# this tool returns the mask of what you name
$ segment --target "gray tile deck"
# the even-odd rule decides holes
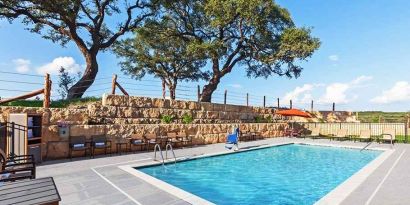
[[[140,163],[151,161],[154,153],[150,152],[107,157],[103,157],[94,159],[82,158],[71,161],[63,160],[46,162],[37,168],[37,173],[38,177],[45,177],[50,176],[54,177],[55,182],[60,193],[62,200],[61,204],[105,204],[126,205],[137,204],[148,205],[165,204],[184,205],[188,203],[137,178],[118,168],[118,166],[123,165]],[[398,157],[405,151],[402,157],[397,163],[370,202],[370,204],[410,204],[410,196],[407,189],[410,188],[410,145],[404,144],[396,144],[394,147],[396,151],[379,167],[354,191],[343,201],[343,204],[365,204],[383,179],[389,171]],[[251,142],[241,143],[241,147],[249,146],[264,145],[273,143],[294,142],[313,142],[317,143],[356,146],[364,147],[365,143],[346,141],[343,142],[324,140],[298,139],[288,138],[275,138],[264,140]],[[196,155],[213,153],[225,151],[224,144],[211,144],[213,145],[199,146],[192,148],[178,149],[174,150],[177,157],[191,156]],[[370,147],[381,147],[388,148],[390,145],[373,143]]]

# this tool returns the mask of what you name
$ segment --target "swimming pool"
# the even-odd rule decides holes
[[[167,165],[138,168],[138,170],[198,196],[216,204],[313,204],[337,186],[378,156],[382,151],[365,150],[361,152],[356,149],[340,148],[294,144],[289,145],[277,146],[232,154],[201,158]]]

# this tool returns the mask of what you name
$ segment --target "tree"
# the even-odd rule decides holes
[[[68,98],[80,98],[84,93],[93,83],[98,72],[97,54],[101,51],[107,50],[120,36],[129,31],[136,28],[146,19],[155,14],[156,7],[155,4],[147,0],[136,0],[131,4],[127,1],[123,1],[124,6],[121,10],[118,0],[46,0],[0,0],[0,18],[6,18],[11,22],[19,18],[28,28],[32,32],[40,34],[43,38],[59,43],[63,46],[70,41],[73,41],[80,51],[85,59],[86,64],[86,68],[80,80],[73,86],[69,89]],[[124,17],[123,22],[118,22],[117,28],[111,28],[105,23],[108,21],[115,21]]]
[[[62,99],[66,99],[67,95],[68,97],[69,89],[73,84],[77,80],[76,77],[72,77],[66,70],[64,67],[61,67],[59,71],[59,73],[58,78],[59,76],[58,83],[59,88],[58,92],[59,92]],[[78,76],[81,77],[81,72],[80,73],[79,71]]]
[[[278,5],[272,0],[168,0],[163,3],[164,12],[161,18],[173,23],[176,29],[169,31],[165,31],[168,35],[184,39],[193,53],[203,54],[210,62],[212,74],[211,78],[203,88],[200,101],[210,102],[212,95],[223,77],[232,71],[235,67],[242,66],[246,71],[248,77],[268,77],[274,75],[293,77],[299,77],[303,67],[296,65],[298,61],[307,60],[320,45],[319,39],[312,37],[310,29],[306,28],[299,28],[295,26],[288,11]]]
[[[186,41],[180,38],[166,35],[166,32],[157,32],[160,30],[164,31],[169,30],[174,30],[171,23],[166,20],[160,22],[150,21],[135,32],[135,37],[120,41],[114,48],[115,53],[124,59],[120,64],[124,72],[132,76],[136,79],[141,79],[147,73],[161,79],[168,89],[170,94],[170,99],[175,99],[176,95],[176,88],[179,81],[196,81],[200,79],[209,79],[209,72],[200,70],[207,63],[201,57],[195,53],[190,52]]]

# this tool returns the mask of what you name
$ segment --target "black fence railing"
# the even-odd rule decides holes
[[[358,136],[362,130],[370,130],[372,136],[379,136],[387,130],[394,130],[396,135],[396,139],[398,142],[407,143],[409,142],[408,123],[353,123],[346,122],[326,123],[328,122],[320,123],[313,122],[311,123],[302,122],[293,124],[297,125],[302,126],[307,129],[311,130],[311,129],[319,127],[321,134],[333,134],[333,135],[337,134],[337,130],[344,129],[347,131],[347,135]]]
[[[21,149],[25,149],[25,136],[27,128],[27,127],[22,125],[16,124],[13,122],[10,123],[8,122],[4,123],[0,123],[0,148],[5,151],[7,155],[11,157],[15,155],[17,154],[15,153],[23,153],[25,152]]]

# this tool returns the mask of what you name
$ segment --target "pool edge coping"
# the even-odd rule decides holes
[[[360,185],[364,182],[366,178],[384,162],[395,150],[383,148],[369,148],[365,150],[369,150],[383,151],[382,154],[363,167],[313,204],[329,204],[329,199],[332,204],[339,204],[352,192]],[[117,166],[122,170],[158,188],[163,191],[168,193],[191,204],[206,205],[215,205],[214,203],[166,182],[140,171],[134,168],[150,167],[149,166],[161,165],[162,163],[158,161],[153,161],[149,162]],[[363,148],[359,146],[343,145],[338,145],[325,143],[303,142],[282,142],[280,143],[273,143],[243,150],[233,151],[230,150],[212,153],[196,155],[189,157],[180,157],[176,158],[177,162],[187,161],[197,159],[238,153],[272,147],[292,144],[296,144],[342,148],[359,149]],[[165,160],[165,163],[173,163],[173,160]],[[338,200],[338,203],[334,203],[334,200]]]

